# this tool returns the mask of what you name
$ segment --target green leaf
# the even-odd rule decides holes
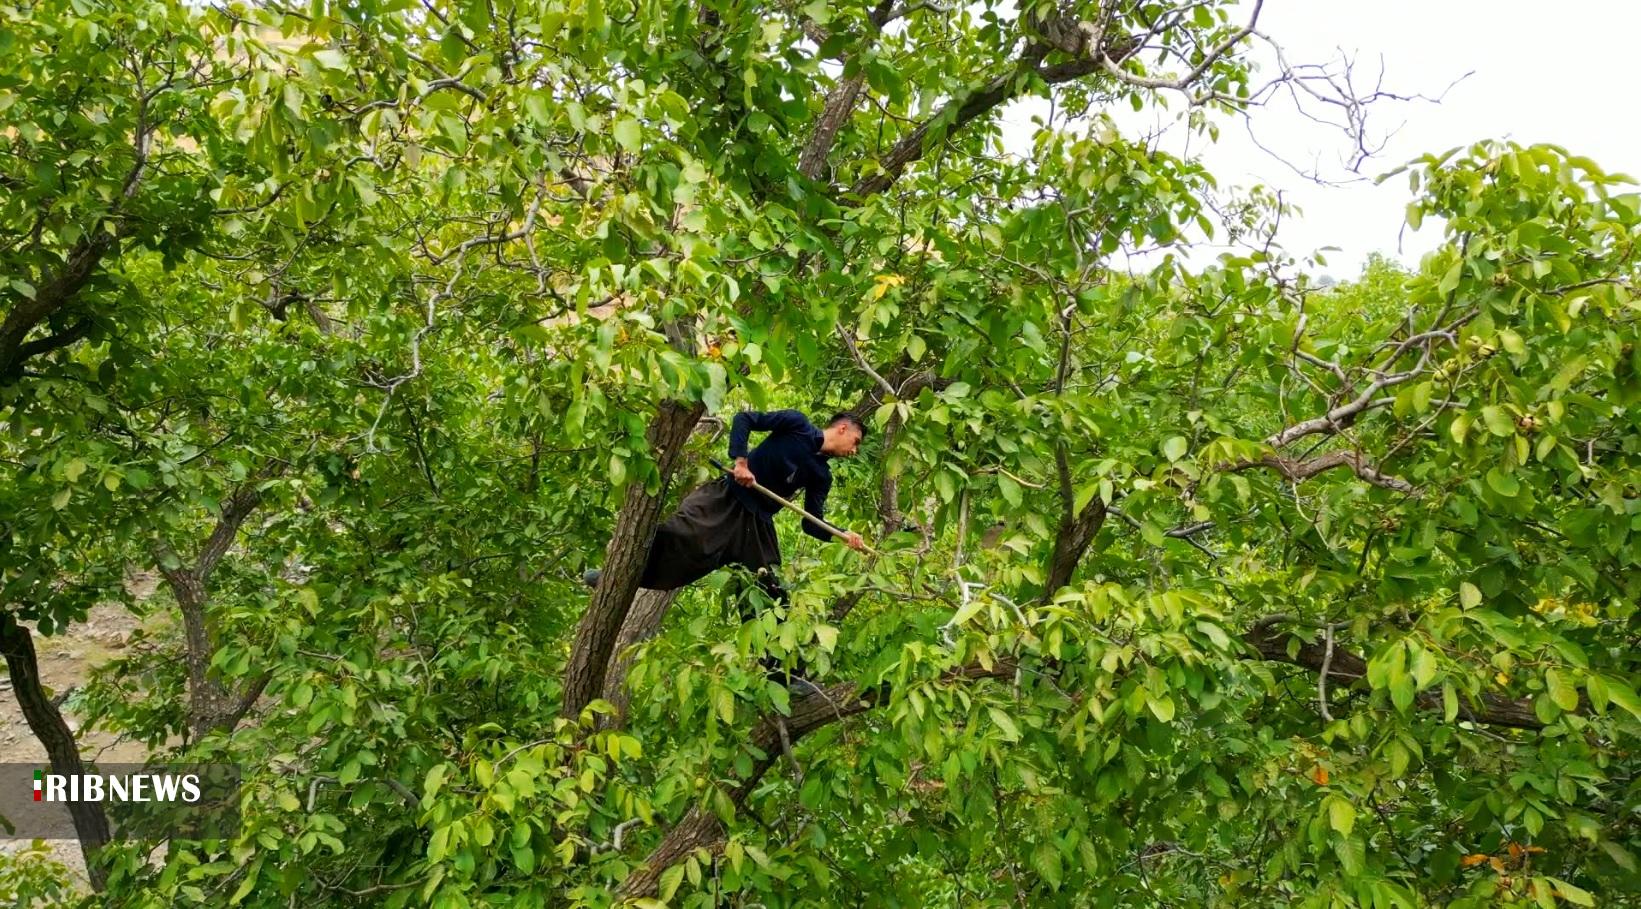
[[[725,723],[733,723],[735,711],[733,694],[727,688],[717,687],[712,690],[711,699],[715,710],[721,720]]]
[[[684,876],[685,868],[684,864],[675,864],[660,875],[659,882],[659,894],[662,901],[670,901],[677,890]]]
[[[1405,644],[1394,645],[1386,666],[1386,682],[1393,703],[1398,711],[1405,713],[1411,706],[1415,693],[1413,681],[1406,669],[1406,658],[1407,648]]]
[[[1637,718],[1641,720],[1641,701],[1632,687],[1621,680],[1604,678],[1608,686],[1609,694],[1612,703],[1616,704]]]
[[[953,626],[961,626],[979,612],[983,607],[982,601],[978,598],[972,598],[969,602],[962,604],[948,623]]]
[[[622,117],[616,120],[612,130],[612,134],[619,145],[628,152],[635,153],[639,152],[642,146],[642,134],[641,127],[637,120],[630,117]]]
[[[1577,906],[1595,906],[1595,900],[1590,893],[1574,885],[1550,876],[1548,879],[1551,883],[1559,897]]]
[[[51,500],[51,505],[54,510],[62,510],[69,502],[72,492],[71,488],[65,487],[55,494]]]
[[[1357,811],[1348,799],[1334,794],[1328,798],[1328,811],[1331,828],[1343,835],[1348,837],[1353,829]]]
[[[1457,415],[1449,425],[1449,432],[1455,443],[1462,445],[1467,437],[1468,430],[1471,424],[1470,415],[1461,413]]]
[[[1061,885],[1063,874],[1062,860],[1058,850],[1051,843],[1041,843],[1032,852],[1032,866],[1044,880],[1048,882],[1052,889],[1058,890]]]
[[[428,771],[424,783],[424,798],[431,798],[437,795],[443,785],[448,769],[448,765],[442,762],[435,765]]]
[[[524,96],[524,106],[527,114],[531,120],[539,126],[547,126],[551,124],[551,115],[547,103],[547,99],[544,93],[531,91]]]
[[[1450,267],[1439,282],[1437,290],[1438,294],[1446,296],[1456,289],[1462,276],[1463,266],[1463,260],[1458,260]]]
[[[1604,714],[1610,699],[1608,686],[1605,680],[1599,674],[1591,673],[1585,677],[1585,687],[1593,708],[1598,713]]]
[[[1000,708],[993,706],[988,708],[988,712],[993,722],[1002,730],[1006,740],[1012,742],[1020,740],[1020,731],[1012,719]]]
[[[1548,691],[1553,701],[1565,711],[1571,712],[1577,710],[1579,703],[1579,698],[1576,686],[1570,681],[1557,669],[1551,668],[1546,671],[1545,678]]]
[[[511,857],[514,864],[522,873],[529,874],[534,871],[536,862],[535,854],[528,843],[521,845],[514,844],[510,850]]]
[[[71,483],[76,482],[85,471],[87,467],[86,462],[80,458],[74,458],[65,466],[64,473],[65,478]]]
[[[1365,869],[1366,859],[1366,848],[1362,839],[1352,836],[1340,838],[1335,844],[1335,853],[1339,857],[1342,869],[1348,877],[1356,877],[1361,875]]]
[[[1483,598],[1479,589],[1473,584],[1467,581],[1460,584],[1459,593],[1461,604],[1466,609],[1474,608],[1480,604]]]
[[[1413,655],[1412,664],[1412,673],[1415,684],[1420,690],[1426,687],[1434,680],[1438,670],[1435,654],[1422,646],[1410,643],[1410,649]]]
[[[1140,532],[1143,539],[1151,546],[1162,546],[1168,538],[1165,531],[1147,519],[1141,523]]]
[[[338,70],[346,68],[348,63],[347,56],[341,51],[330,48],[314,51],[313,57],[324,69]]]
[[[1010,506],[1019,507],[1023,502],[1021,487],[1013,480],[1006,475],[999,473],[998,478],[999,491]]]
[[[1520,490],[1520,483],[1511,473],[1503,471],[1495,467],[1488,470],[1486,480],[1489,486],[1501,496],[1514,497]]]
[[[1600,845],[1613,861],[1625,870],[1633,872],[1637,870],[1639,864],[1632,854],[1618,843],[1608,840],[1603,840]]]
[[[1175,715],[1175,705],[1170,695],[1164,694],[1163,695],[1147,698],[1147,705],[1156,718],[1165,723],[1171,722]]]
[[[1176,435],[1171,437],[1164,442],[1161,449],[1165,457],[1171,462],[1177,461],[1184,456],[1188,449],[1188,440],[1183,436]]]

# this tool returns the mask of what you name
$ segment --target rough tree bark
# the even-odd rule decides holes
[[[631,648],[655,636],[659,631],[666,612],[677,595],[677,590],[663,591],[641,588],[620,628],[603,685],[603,698],[615,707],[614,714],[603,718],[600,725],[604,728],[624,728],[627,721],[631,697],[626,682],[633,660]]]
[[[1071,487],[1069,458],[1063,446],[1059,446],[1055,453],[1060,476],[1062,507],[1058,533],[1050,559],[1048,576],[1042,598],[1046,601],[1070,582],[1077,566],[1103,524],[1107,515],[1106,503],[1096,496],[1086,503],[1080,513],[1075,510],[1074,492]]]
[[[824,174],[829,154],[835,144],[838,133],[850,120],[867,78],[863,70],[836,84],[828,95],[814,129],[799,156],[798,171],[807,178],[818,181]],[[883,0],[869,13],[869,20],[876,29],[880,29],[888,22],[893,0]],[[825,43],[830,36],[817,28],[809,35],[818,45]],[[848,58],[843,59],[847,66]]]
[[[602,691],[617,635],[629,612],[660,516],[668,485],[682,459],[683,447],[704,409],[702,404],[663,400],[646,434],[661,480],[661,488],[652,496],[641,483],[629,483],[606,549],[600,582],[577,626],[566,671],[562,715],[574,719]]]
[[[15,614],[9,610],[0,610],[0,645],[20,708],[32,732],[45,748],[53,771],[63,775],[76,775],[86,772],[74,736],[60,712],[47,696],[43,687],[30,631],[19,623]],[[97,860],[97,852],[110,840],[110,829],[100,803],[76,801],[68,803],[90,882],[95,891],[102,892],[106,885],[107,873]]]

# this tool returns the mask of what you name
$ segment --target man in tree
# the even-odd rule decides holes
[[[684,499],[676,513],[658,528],[639,586],[663,591],[685,586],[721,567],[737,563],[758,572],[765,590],[778,600],[785,596],[772,572],[781,559],[772,515],[781,507],[751,487],[756,482],[787,499],[801,487],[805,492],[803,508],[816,518],[822,518],[832,479],[829,462],[833,457],[854,457],[865,432],[865,424],[851,413],[838,413],[820,430],[799,411],[790,409],[767,412],[740,411],[732,420],[728,452],[734,460],[733,474],[700,486]],[[816,522],[803,519],[802,531],[821,540],[834,539],[832,534]],[[748,454],[748,437],[752,431],[767,432],[766,438]],[[865,547],[861,537],[850,531],[843,541],[856,551]],[[588,586],[597,586],[602,571],[592,568],[583,577]]]

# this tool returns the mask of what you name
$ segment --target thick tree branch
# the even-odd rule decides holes
[[[1071,490],[1069,460],[1064,444],[1056,444],[1055,456],[1060,486],[1061,508],[1060,522],[1049,564],[1049,570],[1042,597],[1046,602],[1070,582],[1077,566],[1103,525],[1107,515],[1106,503],[1097,496],[1086,503],[1080,513],[1076,511],[1074,495]]]
[[[36,289],[33,297],[20,300],[0,323],[0,384],[8,384],[20,377],[24,363],[29,357],[61,347],[78,338],[71,337],[61,343],[53,343],[51,338],[29,343],[24,342],[31,331],[72,300],[90,280],[105,253],[113,246],[113,239],[99,226],[94,239],[85,239],[71,251],[66,261],[51,279]]]
[[[686,403],[668,399],[661,402],[646,434],[662,482],[658,493],[650,495],[641,481],[628,484],[606,551],[599,585],[594,589],[589,606],[578,623],[566,671],[562,715],[573,719],[602,692],[615,642],[630,609],[662,511],[667,488],[682,459],[683,448],[704,409],[700,402]]]
[[[91,279],[105,254],[115,246],[117,220],[125,206],[137,193],[148,166],[154,124],[150,121],[149,108],[153,98],[174,84],[169,80],[144,92],[140,83],[132,140],[133,162],[109,211],[93,223],[82,238],[68,253],[61,268],[37,287],[32,297],[25,297],[15,305],[0,324],[0,386],[18,380],[27,358],[65,346],[83,336],[91,325],[78,323],[65,331],[37,342],[25,343],[30,332],[56,312],[74,300]]]
[[[207,582],[216,567],[231,545],[243,523],[262,501],[262,493],[256,486],[270,474],[267,470],[253,477],[237,489],[223,502],[221,514],[217,523],[200,552],[193,570],[202,583]]]
[[[1341,647],[1335,641],[1330,654],[1325,642],[1309,640],[1279,627],[1289,621],[1287,616],[1276,615],[1262,618],[1242,638],[1262,659],[1298,666],[1320,673],[1326,667],[1329,682],[1346,686],[1366,676],[1366,661],[1360,656]],[[1491,694],[1483,694],[1476,703],[1460,698],[1458,715],[1460,719],[1480,724],[1534,730],[1542,729],[1543,725],[1529,701],[1511,699]],[[1443,710],[1443,697],[1439,691],[1423,691],[1416,696],[1415,703],[1423,709],[1438,711]],[[1298,648],[1290,655],[1290,642],[1295,642]]]
[[[800,154],[798,171],[809,179],[818,180],[823,176],[830,151],[835,144],[838,133],[851,117],[866,80],[865,72],[861,71],[840,81],[827,97],[813,133]]]
[[[78,775],[86,772],[74,736],[56,705],[46,696],[30,631],[18,622],[16,614],[8,608],[0,611],[0,650],[6,662],[13,690],[26,722],[46,751],[54,773],[62,775]],[[107,874],[97,857],[98,850],[110,841],[110,826],[99,802],[70,801],[68,806],[93,889],[101,893],[106,886]]]
[[[942,136],[950,136],[972,121],[1020,94],[1035,77],[1050,85],[1077,79],[1099,71],[1105,64],[1118,65],[1141,47],[1140,39],[1125,34],[1114,38],[1103,34],[1098,51],[1089,50],[1084,57],[1048,66],[1040,66],[1045,58],[1056,46],[1040,41],[1029,43],[1006,74],[998,76],[949,102],[903,137],[876,163],[877,172],[860,179],[848,193],[859,201],[887,189],[909,164],[921,159],[935,144],[930,137],[936,128],[943,126]]]
[[[19,348],[16,356],[16,360],[20,365],[35,357],[67,346],[88,336],[93,324],[91,318],[83,317],[68,327],[56,333],[24,343]]]
[[[938,124],[945,124],[943,135],[950,135],[977,118],[1010,99],[1019,92],[1049,49],[1046,45],[1034,44],[1013,65],[1010,73],[995,78],[977,89],[948,103],[902,138],[876,164],[877,173],[860,179],[848,193],[857,199],[863,200],[890,187],[907,165],[923,157],[933,146],[930,135]]]

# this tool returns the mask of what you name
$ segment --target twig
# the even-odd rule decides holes
[[[1327,679],[1330,672],[1334,649],[1334,631],[1332,625],[1324,627],[1325,652],[1318,679],[1318,702],[1321,715],[1325,722],[1332,722],[1333,718],[1328,707]]]

